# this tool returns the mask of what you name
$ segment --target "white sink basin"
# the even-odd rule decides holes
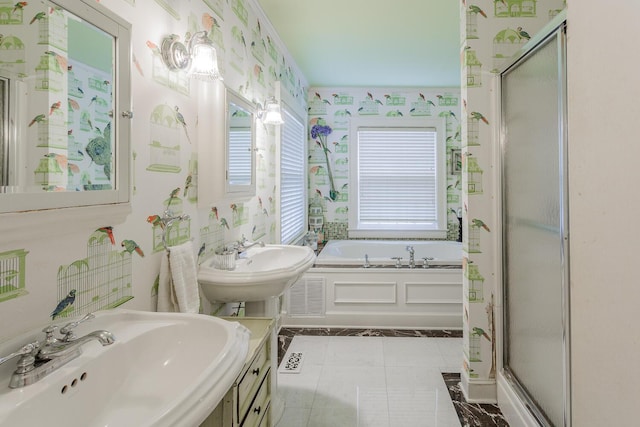
[[[66,427],[115,426],[152,426],[156,427],[197,426],[205,419],[232,385],[241,369],[248,351],[249,331],[240,324],[205,315],[174,313],[158,313],[116,309],[97,313],[96,318],[77,327],[77,335],[82,336],[94,330],[103,329],[114,334],[116,342],[103,348],[96,340],[82,345],[83,354],[37,382],[22,388],[10,389],[7,384],[16,363],[9,361],[0,367],[0,425],[17,427],[26,426],[62,425]],[[9,354],[28,342],[44,338],[39,329],[0,345],[0,355]]]
[[[289,287],[306,271],[312,266],[315,260],[315,254],[311,248],[305,246],[283,245],[267,245],[263,247],[255,246],[246,251],[241,258],[237,260],[235,270],[224,270],[215,267],[215,255],[205,261],[200,265],[198,273],[198,280],[205,295],[209,301],[226,302],[255,301],[262,301],[274,296],[279,296]]]

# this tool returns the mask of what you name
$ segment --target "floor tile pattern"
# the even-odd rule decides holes
[[[278,373],[278,389],[285,402],[285,412],[276,427],[426,427],[507,426],[496,405],[472,405],[465,402],[459,387],[460,375],[447,372],[458,372],[462,363],[462,341],[460,331],[435,331],[315,328],[282,328],[279,335],[279,362],[288,351],[302,352],[304,356],[300,373]]]

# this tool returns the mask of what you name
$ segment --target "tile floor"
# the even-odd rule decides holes
[[[285,403],[285,412],[276,427],[418,427],[423,426],[456,427],[461,426],[441,372],[459,372],[462,363],[461,338],[394,337],[382,336],[297,336],[293,337],[287,352],[303,352],[303,362],[299,373],[278,373],[278,386]]]

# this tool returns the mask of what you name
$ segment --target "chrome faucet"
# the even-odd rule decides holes
[[[73,330],[78,324],[96,317],[91,313],[81,319],[66,325],[59,331],[66,335],[59,339],[53,336],[57,326],[49,326],[42,331],[46,334],[44,342],[37,341],[25,345],[17,351],[5,357],[0,358],[0,364],[16,357],[20,356],[17,367],[12,376],[9,384],[9,388],[20,388],[34,383],[81,355],[81,346],[87,342],[96,340],[104,346],[112,344],[116,339],[109,331],[97,330],[79,338],[74,337]]]
[[[264,247],[265,246],[264,242],[260,241],[257,241],[252,243],[243,235],[242,234],[242,239],[236,243],[236,247],[235,247],[238,252],[239,253],[243,252],[254,246],[259,245],[260,247]]]
[[[415,254],[414,247],[409,245],[405,247],[407,248],[406,249],[409,253],[409,268],[413,269],[416,266],[415,261],[415,257],[414,259]]]

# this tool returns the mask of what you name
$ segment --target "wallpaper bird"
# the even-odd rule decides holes
[[[105,226],[107,227],[102,227],[97,230],[107,234],[110,240],[112,245],[115,245],[115,239],[113,233],[113,227],[109,226]]]
[[[76,290],[72,289],[65,298],[58,303],[56,307],[51,314],[52,320],[58,316],[66,309],[74,303],[76,295]]]
[[[29,124],[28,127],[31,127],[33,124],[38,123],[44,122],[46,119],[46,115],[44,114],[39,114],[34,117]]]
[[[184,130],[186,136],[189,143],[191,143],[190,137],[189,136],[186,122],[184,117],[181,112],[180,114],[179,108],[180,107],[176,106],[174,107],[176,120],[181,124]]]
[[[142,250],[135,241],[131,240],[124,240],[121,242],[121,246],[126,249],[124,250],[130,254],[134,251],[139,255],[144,258],[144,254]]]

